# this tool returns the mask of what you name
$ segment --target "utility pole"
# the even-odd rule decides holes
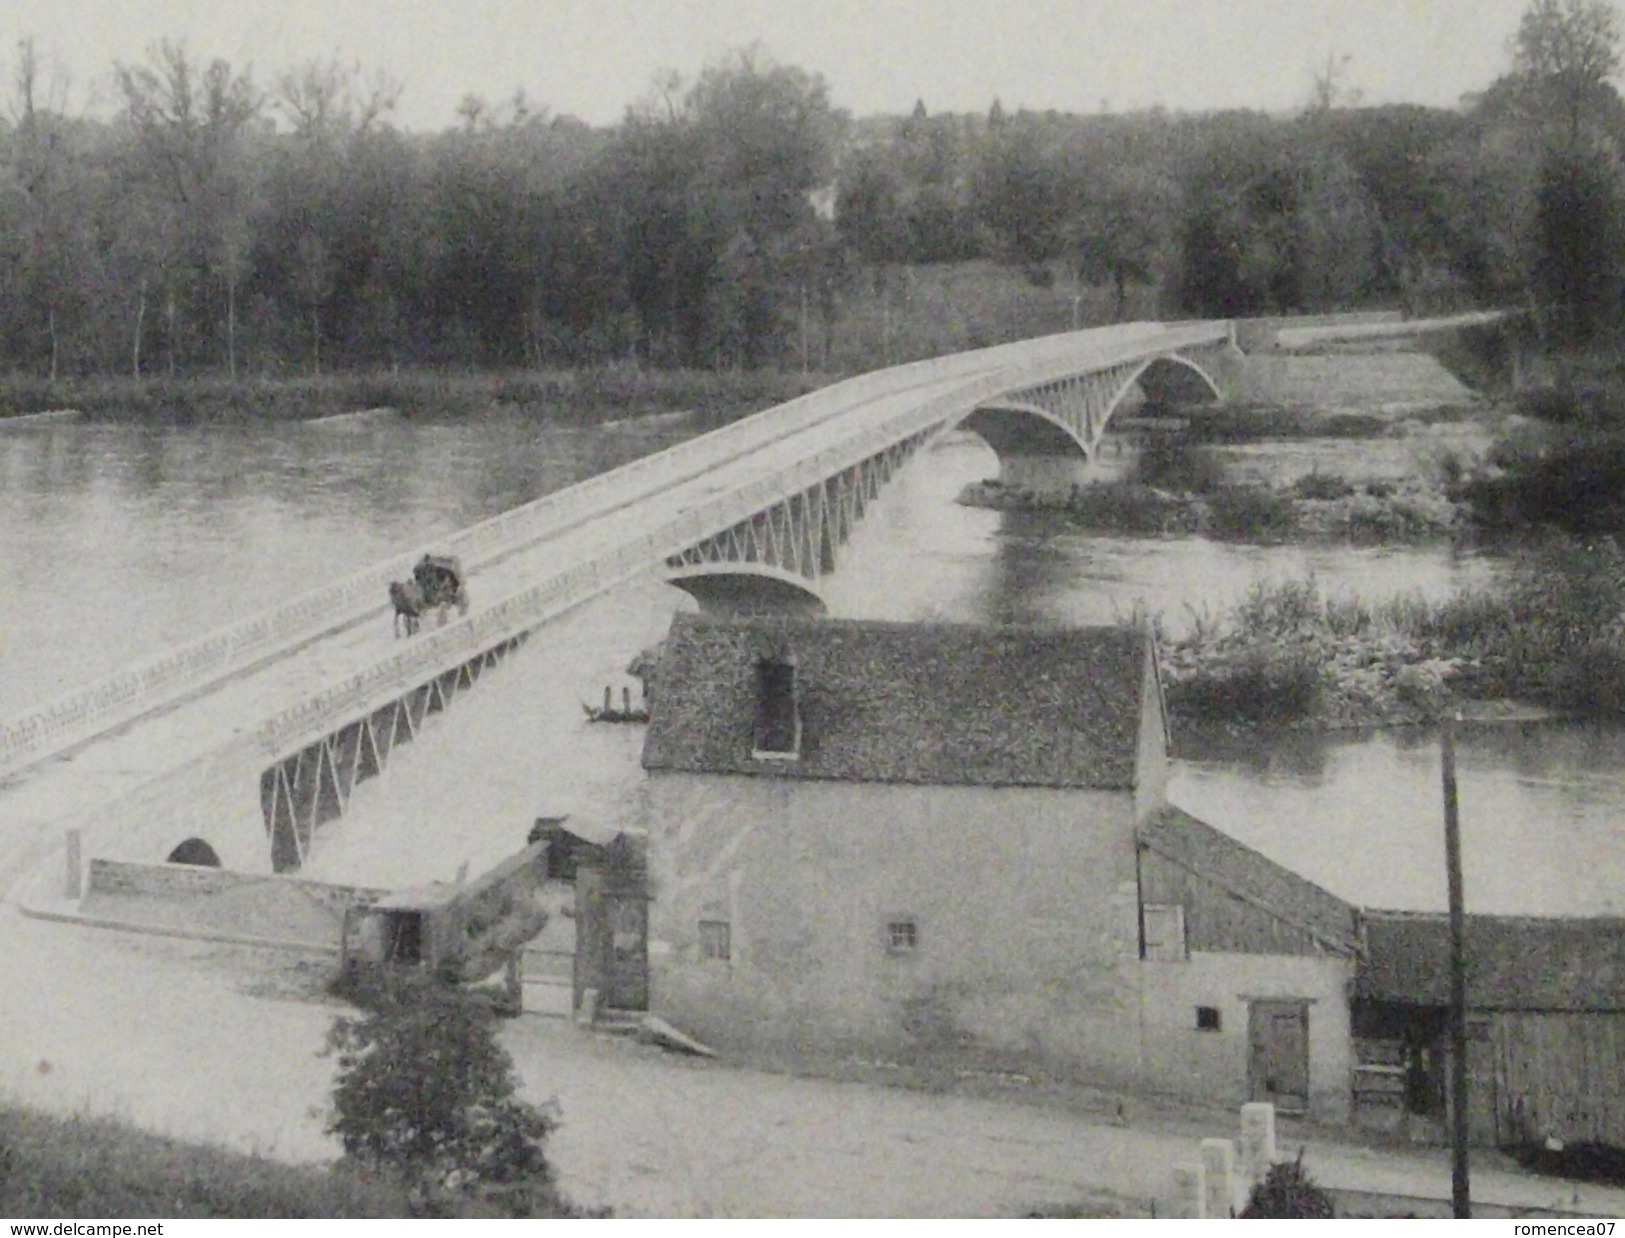
[[[1453,721],[1447,716],[1441,726],[1441,751],[1449,909],[1451,1018],[1450,1023],[1452,1071],[1451,1085],[1452,1209],[1454,1219],[1471,1218],[1468,1149],[1468,1110],[1465,927]]]

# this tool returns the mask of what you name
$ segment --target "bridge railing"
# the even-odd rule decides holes
[[[257,730],[266,759],[278,760],[416,686],[458,666],[487,649],[649,570],[672,556],[842,472],[912,435],[953,424],[984,400],[1012,386],[1027,386],[1062,376],[1078,363],[1059,348],[1024,364],[974,377],[918,406],[865,425],[819,452],[751,481],[517,593],[490,603],[268,720]],[[1109,366],[1143,356],[1149,345],[1162,352],[1227,340],[1224,324],[1162,330],[1140,341],[1097,351],[1088,364]],[[895,390],[890,384],[866,384],[862,400],[875,389]]]
[[[627,464],[453,534],[436,545],[476,567],[641,497],[653,488],[693,477],[785,437],[842,415],[878,397],[961,376],[986,375],[996,386],[1007,371],[1006,386],[1029,383],[1035,366],[1046,373],[1060,358],[1075,368],[1080,351],[1095,365],[1103,361],[1097,332],[1077,332],[919,362],[854,377]],[[167,703],[290,646],[387,612],[386,584],[405,575],[427,547],[419,547],[115,673],[0,724],[0,775],[9,772]],[[1105,348],[1104,353],[1141,354],[1153,336],[1175,348],[1183,338],[1198,343],[1224,330],[1222,323],[1167,331],[1154,324],[1132,324],[1112,333],[1126,342]],[[415,668],[424,658],[415,652],[403,655]]]
[[[928,381],[955,360],[945,359],[854,378],[634,461],[450,535],[433,546],[421,546],[118,671],[0,723],[0,776],[151,710],[289,646],[387,612],[386,591],[389,581],[405,577],[418,557],[432,549],[454,553],[474,568],[643,495],[650,487],[697,474],[783,436],[790,428],[835,416],[885,390],[906,389],[907,380]]]

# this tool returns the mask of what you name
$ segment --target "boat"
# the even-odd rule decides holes
[[[613,706],[612,689],[607,685],[604,690],[604,701],[601,707],[590,706],[583,703],[583,708],[589,722],[618,723],[647,723],[650,719],[650,712],[646,705],[636,708],[631,705],[630,688],[622,687],[622,706],[618,709]]]

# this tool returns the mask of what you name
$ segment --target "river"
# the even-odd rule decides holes
[[[0,717],[299,591],[682,439],[693,427],[667,418],[588,428],[545,428],[526,418],[495,415],[462,425],[387,417],[356,423],[183,428],[44,423],[0,432]],[[834,616],[1051,625],[1105,621],[1143,604],[1176,629],[1194,613],[1220,610],[1257,580],[1314,574],[1326,590],[1375,597],[1415,590],[1436,596],[1492,576],[1493,561],[1434,547],[1240,546],[1202,540],[1086,537],[1039,513],[1002,514],[954,504],[960,488],[995,471],[992,453],[970,437],[952,439],[904,471],[872,509],[824,590]],[[1218,742],[1179,738],[1171,798],[1352,901],[1384,908],[1442,908],[1444,887],[1437,747],[1430,735],[1399,733]],[[1524,914],[1590,914],[1625,910],[1618,823],[1625,814],[1625,754],[1620,728],[1548,724],[1471,729],[1460,738],[1467,897],[1477,910]],[[652,580],[588,608],[526,647],[527,669],[481,706],[485,685],[456,706],[459,768],[485,759],[479,814],[513,818],[504,840],[549,806],[619,816],[637,798],[636,728],[583,727],[577,699],[594,699],[639,643],[659,635],[682,596]],[[435,796],[433,771],[402,766],[357,799],[358,822],[339,822],[312,874],[382,882],[421,880],[434,847],[381,849],[366,813],[392,821]],[[515,730],[514,702],[540,699],[535,735],[500,757],[495,736]]]

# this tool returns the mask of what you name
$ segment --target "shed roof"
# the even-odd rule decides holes
[[[1327,946],[1351,954],[1358,948],[1357,915],[1355,907],[1205,822],[1172,805],[1164,806],[1139,827],[1142,845],[1232,895],[1305,932]]]
[[[768,619],[713,619],[681,613],[675,618],[662,655],[642,761],[649,770],[928,784],[1130,789],[1135,785],[1143,676],[1149,636],[1124,626],[1056,630],[962,625]],[[793,659],[801,730],[800,759],[770,762],[753,758],[758,660]]]
[[[1625,918],[1536,918],[1471,915],[1466,917],[1467,997],[1470,1006],[1483,1009],[1571,1011],[1625,1010]],[[1356,997],[1426,1006],[1448,1006],[1450,999],[1449,971],[1450,937],[1448,917],[1434,913],[1372,912],[1365,917],[1366,957],[1357,974]]]

